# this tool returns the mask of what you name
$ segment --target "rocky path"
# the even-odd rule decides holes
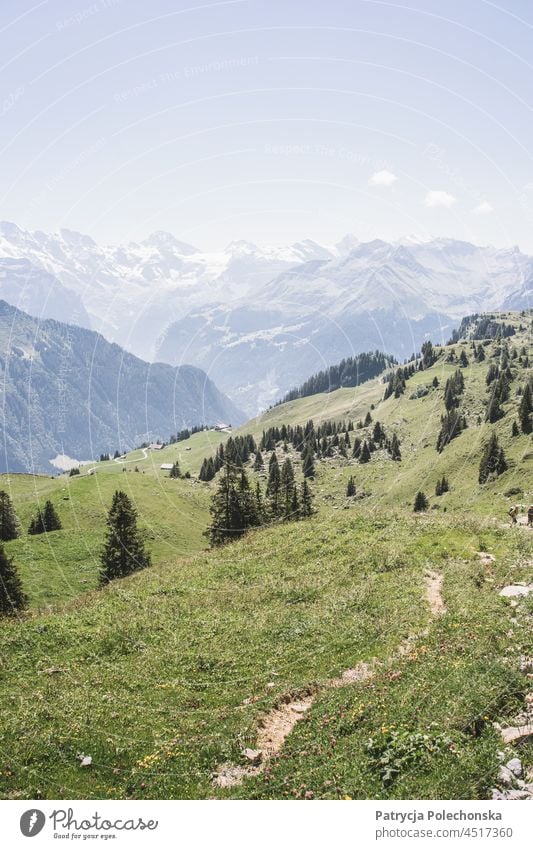
[[[280,753],[287,738],[298,721],[306,715],[320,691],[338,688],[371,679],[379,663],[362,661],[354,667],[345,670],[339,677],[327,680],[321,687],[309,687],[293,696],[287,696],[272,710],[260,719],[256,740],[256,748],[247,748],[241,753],[247,765],[238,765],[227,763],[220,765],[215,774],[213,781],[216,786],[223,788],[239,785],[247,778],[261,774],[270,760]],[[433,617],[443,615],[446,610],[442,595],[443,575],[432,571],[425,576],[425,596]],[[418,637],[427,635],[428,628],[418,634],[411,635],[399,645],[396,655],[400,657],[407,654]],[[248,698],[247,703],[253,701]]]

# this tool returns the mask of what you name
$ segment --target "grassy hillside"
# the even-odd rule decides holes
[[[533,501],[533,447],[530,435],[511,436],[512,421],[516,419],[519,401],[516,392],[532,372],[512,362],[513,376],[510,399],[503,407],[506,415],[494,425],[484,422],[488,394],[485,379],[490,365],[499,361],[493,355],[498,347],[495,341],[485,346],[486,358],[482,363],[473,362],[470,343],[457,343],[452,346],[437,347],[438,361],[429,369],[417,372],[408,380],[405,393],[398,398],[383,400],[384,384],[379,379],[353,389],[342,389],[297,400],[275,407],[240,428],[237,433],[252,432],[258,439],[264,429],[285,424],[304,424],[309,418],[318,423],[328,420],[362,419],[370,409],[374,421],[379,420],[389,432],[396,432],[401,442],[402,462],[391,462],[385,452],[378,452],[369,464],[362,465],[351,459],[323,460],[318,466],[317,491],[332,506],[346,506],[344,494],[348,478],[354,474],[358,487],[371,496],[358,509],[380,510],[399,505],[411,509],[416,491],[425,490],[434,509],[459,510],[502,519],[511,503]],[[465,389],[459,409],[467,418],[468,428],[448,445],[440,455],[435,449],[441,416],[444,412],[444,390],[446,381],[458,368],[458,362],[449,363],[445,360],[453,347],[457,361],[464,348],[469,358],[469,366],[463,370]],[[479,460],[484,445],[492,429],[496,431],[508,459],[509,470],[490,486],[480,486],[477,481]],[[529,326],[508,340],[510,350],[525,347],[532,354],[531,331]],[[436,482],[444,474],[450,479],[450,492],[441,497],[434,496]],[[517,327],[528,324],[519,314],[508,313],[501,316],[502,321]],[[412,398],[418,388],[428,386],[430,391],[424,397]],[[370,435],[372,427],[355,432],[362,440]],[[431,387],[435,376],[439,382],[438,388]]]
[[[0,662],[0,797],[9,798],[488,798],[496,783],[501,749],[510,758],[517,750],[503,745],[498,727],[516,724],[530,686],[532,596],[511,602],[498,593],[506,584],[533,583],[533,533],[526,526],[508,527],[507,505],[531,501],[531,435],[510,436],[519,399],[515,392],[530,373],[516,362],[505,416],[494,425],[484,424],[485,378],[496,343],[485,346],[487,358],[464,369],[465,389],[459,404],[469,426],[438,455],[435,448],[446,378],[457,369],[444,348],[433,366],[408,379],[404,396],[383,401],[383,382],[301,399],[274,408],[241,430],[260,436],[263,428],[308,420],[363,418],[368,411],[401,439],[401,463],[376,450],[368,464],[337,456],[317,462],[314,518],[251,531],[242,541],[207,552],[202,534],[208,520],[208,502],[216,483],[169,479],[158,467],[179,457],[182,469],[197,474],[203,457],[229,436],[206,432],[159,452],[134,452],[122,461],[102,463],[71,479],[5,475],[0,485],[10,491],[25,529],[37,499],[53,498],[65,529],[43,537],[23,537],[5,545],[16,558],[34,610],[20,619],[0,621],[3,652]],[[153,553],[154,567],[95,591],[105,511],[119,486],[133,495]],[[496,480],[482,486],[477,483],[480,449],[491,429],[498,431],[510,468]],[[413,497],[422,488],[435,509],[413,514]],[[241,754],[246,747],[264,750],[263,765],[253,766]],[[351,474],[364,498],[347,500],[344,489]],[[525,771],[533,769],[533,751],[527,742],[519,749]],[[451,490],[443,496],[434,496],[435,483],[445,473]],[[529,344],[525,330],[509,340],[510,348]],[[411,398],[419,385],[432,387],[425,396]],[[81,755],[92,757],[91,766],[81,767]]]
[[[531,580],[531,545],[525,529],[513,534],[474,520],[445,522],[438,516],[414,518],[397,515],[371,521],[343,512],[314,523],[291,524],[251,534],[246,540],[194,559],[156,567],[70,604],[63,613],[2,624],[2,670],[1,793],[4,798],[142,797],[281,796],[302,795],[302,785],[317,797],[374,796],[484,797],[497,768],[496,750],[502,745],[488,719],[504,721],[515,709],[527,683],[516,658],[528,648],[526,625],[495,591],[508,580]],[[363,660],[381,663],[375,680],[319,692],[311,711],[289,738],[284,755],[273,760],[270,772],[232,789],[218,789],[211,780],[218,764],[241,761],[240,750],[253,743],[263,714],[294,692],[305,694]],[[400,780],[386,786],[366,747],[376,734],[384,742],[391,724],[416,740],[419,733],[443,734],[453,742],[453,755],[437,741],[437,750],[405,765]],[[423,579],[429,565],[443,573],[447,615],[432,621]],[[490,569],[480,567],[478,550],[492,551],[496,559]],[[410,635],[419,634],[405,654],[396,656],[397,648]],[[92,756],[91,768],[80,767],[79,754]]]
[[[130,453],[123,459],[82,467],[80,475],[54,477],[17,474],[0,475],[0,487],[10,494],[20,521],[22,533],[19,538],[5,545],[7,552],[15,558],[33,608],[56,604],[95,587],[98,581],[99,557],[105,530],[105,519],[114,491],[118,488],[124,489],[133,499],[146,532],[155,563],[173,563],[177,557],[197,551],[207,546],[203,533],[208,522],[209,486],[194,480],[172,480],[160,466],[178,459],[183,473],[196,470],[204,454],[212,450],[213,445],[228,437],[224,434],[204,432],[193,435],[190,439],[156,451],[141,450]],[[26,532],[31,518],[47,498],[52,500],[61,519],[63,530],[44,535],[28,536]]]

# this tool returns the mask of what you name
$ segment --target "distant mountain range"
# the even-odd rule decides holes
[[[0,300],[0,395],[2,434],[0,453],[0,471],[58,471],[51,462],[63,454],[75,460],[90,460],[105,452],[130,450],[145,441],[168,438],[171,434],[193,424],[240,423],[244,417],[231,401],[221,393],[203,371],[191,366],[174,367],[161,363],[149,364],[109,342],[96,332],[49,319],[40,321]]]
[[[449,336],[454,325],[466,314],[480,311],[529,308],[533,300],[533,259],[516,248],[501,250],[449,239],[413,240],[393,244],[378,240],[360,244],[352,235],[329,247],[307,240],[282,248],[262,248],[245,241],[232,242],[224,251],[205,253],[160,231],[141,242],[103,248],[87,236],[64,229],[56,235],[23,231],[13,224],[0,225],[0,296],[33,314],[90,326],[139,356],[175,364],[189,362],[204,369],[235,402],[252,416],[313,373],[356,353],[377,348],[400,358],[410,355],[429,334],[436,342]]]

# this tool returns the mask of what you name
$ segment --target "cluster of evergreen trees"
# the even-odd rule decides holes
[[[61,529],[62,525],[53,503],[50,500],[46,500],[43,510],[39,509],[36,516],[31,521],[28,530],[28,534],[34,535],[56,531]]]
[[[463,373],[458,369],[447,381],[445,385],[444,396],[444,402],[447,412],[459,406],[460,397],[464,391],[464,380]]]
[[[454,409],[441,416],[441,428],[438,434],[436,448],[440,454],[446,446],[464,430],[467,428],[466,418]]]
[[[501,405],[509,399],[510,391],[510,386],[513,376],[510,366],[508,348],[503,348],[500,353],[500,366],[491,363],[487,372],[486,378],[489,394],[486,413],[486,421],[493,423],[499,420],[505,415]]]
[[[467,426],[466,418],[458,411],[460,401],[460,397],[464,391],[464,379],[463,374],[459,369],[446,381],[444,392],[444,404],[447,411],[441,417],[441,427],[437,439],[436,449],[440,454],[447,445],[463,431]]]
[[[488,339],[496,339],[507,338],[515,334],[515,328],[511,325],[501,321],[494,315],[481,315],[477,313],[463,318],[458,328],[454,330],[448,344],[454,344],[467,337],[477,341]]]
[[[200,481],[211,481],[227,460],[231,465],[241,468],[249,461],[251,454],[256,453],[257,447],[254,437],[250,433],[242,436],[230,436],[225,445],[220,442],[214,457],[204,458],[199,475]]]
[[[404,365],[399,367],[394,371],[390,373],[386,381],[386,387],[384,393],[384,401],[393,396],[398,399],[405,392],[406,386],[406,382],[418,371],[428,370],[437,361],[437,353],[434,347],[430,341],[425,341],[422,346],[420,355],[413,354],[409,361]]]
[[[448,480],[444,474],[443,477],[437,481],[435,489],[435,495],[440,496],[449,491],[449,484]]]
[[[189,428],[185,428],[175,434],[171,435],[169,439],[169,444],[174,444],[178,442],[184,441],[190,438],[194,434],[208,430],[208,425],[195,425]]]
[[[521,397],[518,414],[519,416],[521,430],[525,434],[530,434],[533,429],[532,417],[533,411],[533,377],[530,377],[521,391]]]
[[[2,545],[0,543],[0,615],[13,614],[25,608],[27,603],[27,597],[23,590],[13,559],[7,556]],[[11,500],[7,492],[1,490],[0,495],[0,542],[6,542],[17,538],[20,534],[20,526]],[[36,518],[32,519],[28,530],[28,534],[34,534],[57,530],[62,527],[52,502],[48,500],[45,504],[44,509],[39,511]]]
[[[210,526],[206,533],[212,545],[218,545],[242,536],[251,528],[257,527],[267,522],[281,520],[286,521],[309,517],[313,511],[312,503],[313,499],[308,482],[305,478],[299,486],[297,485],[291,460],[287,457],[280,468],[276,453],[274,450],[270,456],[268,480],[264,494],[258,481],[252,491],[247,473],[242,467],[238,467],[226,460],[210,507],[211,519]]]
[[[354,387],[374,378],[396,363],[395,357],[376,351],[363,353],[344,359],[337,365],[332,366],[314,375],[298,388],[289,391],[277,404],[281,404],[300,398],[324,392],[331,392],[342,387]]]
[[[507,470],[508,467],[503,449],[499,443],[496,433],[493,430],[485,446],[480,462],[478,478],[480,485],[500,475]]]
[[[386,386],[384,393],[384,401],[393,396],[398,399],[405,392],[406,382],[416,371],[414,364],[407,365],[409,366],[400,367],[390,374]]]

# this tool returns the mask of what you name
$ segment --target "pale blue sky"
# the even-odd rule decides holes
[[[307,237],[332,243],[349,231],[362,238],[396,239],[406,234],[447,235],[500,246],[518,244],[533,254],[533,4],[527,0],[404,0],[244,0],[205,3],[195,0],[3,0],[0,13],[0,217],[31,229],[75,228],[106,242],[140,239],[155,229],[166,229],[204,249],[220,248],[233,239],[283,243]]]

